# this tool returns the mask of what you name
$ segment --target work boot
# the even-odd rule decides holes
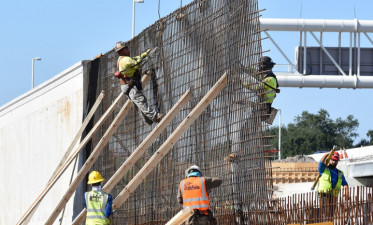
[[[162,114],[158,113],[157,115],[153,120],[153,121],[158,123],[159,122],[162,120],[163,116]]]

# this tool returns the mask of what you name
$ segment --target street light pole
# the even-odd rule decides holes
[[[32,90],[34,87],[34,62],[37,61],[41,61],[41,58],[39,57],[34,57],[36,58],[32,58]]]
[[[133,11],[132,26],[132,38],[134,37],[135,33],[135,3],[144,3],[144,0],[133,0]]]
[[[278,147],[278,151],[279,149],[278,154],[279,160],[281,160],[281,109],[278,109],[279,113],[279,132]]]

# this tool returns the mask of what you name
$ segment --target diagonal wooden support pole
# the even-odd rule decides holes
[[[119,208],[127,199],[131,193],[133,193],[146,177],[157,165],[162,159],[169,151],[173,147],[176,142],[200,115],[210,103],[219,93],[227,84],[227,80],[226,76],[227,72],[224,73],[224,74],[211,89],[204,97],[195,107],[183,121],[169,137],[160,147],[136,175],[127,185],[122,191],[116,198],[113,203],[113,209]]]
[[[83,166],[80,170],[78,174],[59,203],[56,208],[52,213],[45,224],[52,224],[55,220],[58,215],[66,204],[72,195],[86,175],[93,164],[97,159],[99,155],[102,150],[106,145],[124,118],[132,107],[131,101],[127,100],[103,136]],[[149,76],[143,76],[142,82],[146,84],[150,78]]]
[[[104,96],[104,92],[101,93],[92,107],[92,108],[87,116],[78,132],[68,148],[64,155],[47,184],[45,188],[17,223],[18,224],[28,224],[28,223],[32,217],[34,212],[36,211],[37,207],[41,201],[55,183],[70,164],[75,157],[71,158],[71,162],[67,163],[66,164],[66,160],[84,130],[97,109],[102,100]],[[72,154],[74,155],[80,152],[80,151],[85,145],[93,134],[94,128],[91,131],[82,142],[84,145],[80,144],[79,148]],[[116,107],[119,102],[122,98],[118,98],[116,102],[112,106]],[[100,121],[104,122],[106,119],[103,115]]]
[[[161,121],[152,131],[142,142],[130,156],[107,182],[103,188],[103,191],[110,192],[128,171],[133,165],[137,160],[139,160],[144,153],[151,145],[154,141],[168,125],[172,120],[188,102],[190,98],[190,89],[184,93],[184,94],[178,101],[169,111],[164,117]],[[86,210],[85,208],[75,219],[72,224],[77,225],[81,224],[85,220]]]
[[[102,100],[105,95],[103,90],[96,100],[90,111],[87,115],[80,128],[75,136],[73,140],[70,144],[67,150],[50,178],[47,183],[46,188],[49,185],[61,168],[70,154],[73,149],[73,148],[78,140],[81,136],[86,127],[96,111]],[[29,209],[23,216],[19,222],[19,223],[28,224],[30,220],[35,212],[40,202],[39,200],[34,207],[30,208],[30,212]]]
[[[53,173],[52,177],[49,179],[48,183],[49,183],[61,168],[70,154],[79,138],[82,134],[88,124],[90,120],[93,116],[98,107],[102,100],[104,96],[105,95],[103,91],[102,91],[93,106],[82,125],[77,134],[71,143],[61,160],[57,167]]]
[[[170,220],[165,224],[168,225],[179,225],[183,223],[191,217],[194,213],[193,209],[189,208],[191,207],[186,207],[180,211]]]

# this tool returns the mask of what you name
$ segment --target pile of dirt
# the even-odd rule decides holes
[[[317,162],[311,157],[310,157],[303,155],[299,155],[292,157],[288,157],[284,159],[280,160],[276,160],[273,162]]]

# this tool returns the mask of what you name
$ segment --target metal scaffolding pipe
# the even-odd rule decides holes
[[[373,76],[346,76],[324,75],[309,75],[305,76],[301,75],[295,75],[290,73],[286,73],[276,72],[276,76],[281,87],[299,87],[328,88],[373,88]]]
[[[328,32],[373,32],[373,20],[356,20],[358,19],[350,20],[337,20],[315,19],[290,19],[268,18],[260,18],[260,23],[261,29],[265,30],[274,31],[305,31]]]

